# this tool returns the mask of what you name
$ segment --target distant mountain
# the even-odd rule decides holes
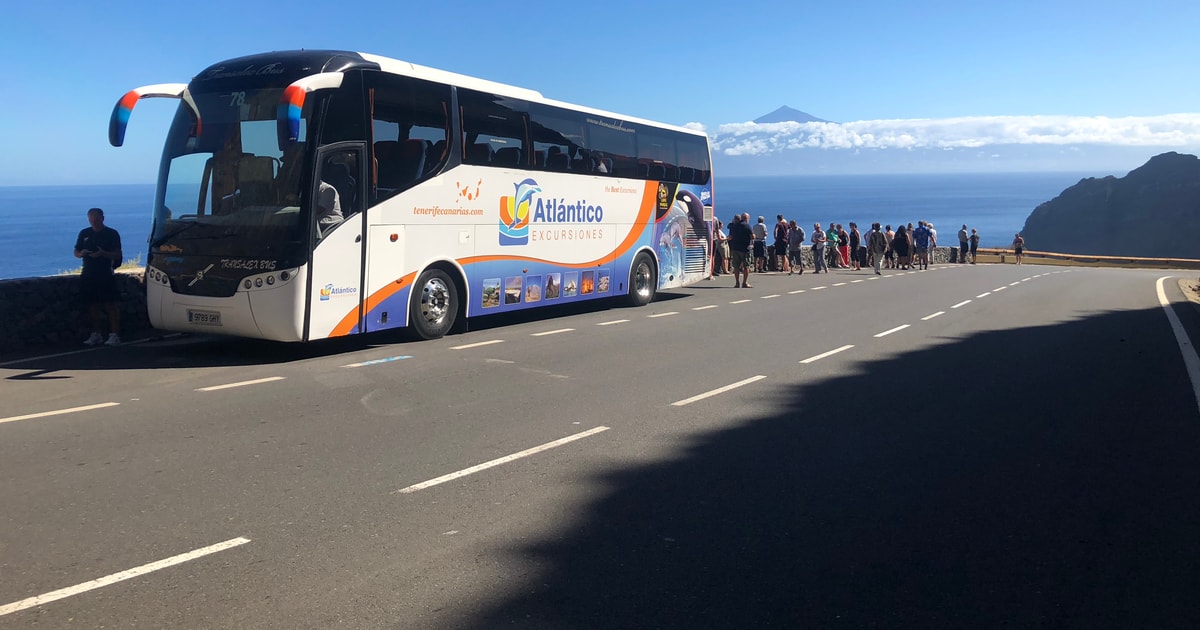
[[[1156,156],[1124,177],[1088,178],[1065,190],[1056,198],[1040,205],[1029,215],[1022,232],[1029,249],[1070,253],[1127,256],[1200,258],[1200,160],[1197,156],[1170,152]]]
[[[774,111],[758,118],[753,121],[754,123],[761,124],[787,122],[796,122],[800,123],[813,122],[831,122],[813,116],[805,112],[794,109],[787,106],[783,106]]]

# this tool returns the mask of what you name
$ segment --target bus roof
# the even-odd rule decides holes
[[[638,118],[546,98],[537,91],[419,65],[373,54],[334,50],[293,50],[258,54],[227,60],[210,66],[193,78],[193,83],[253,76],[275,76],[289,83],[304,76],[324,72],[344,72],[356,69],[377,69],[384,72],[437,82],[553,106],[561,107],[595,115],[697,135],[707,135],[702,131]]]

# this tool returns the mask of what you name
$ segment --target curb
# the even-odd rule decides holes
[[[1194,284],[1196,281],[1190,278],[1183,278],[1178,280],[1178,285],[1181,291],[1184,295],[1191,303],[1198,313],[1200,313],[1200,285]]]

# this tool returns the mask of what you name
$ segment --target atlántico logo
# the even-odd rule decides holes
[[[519,183],[515,184],[515,194],[511,196],[504,196],[500,197],[499,220],[499,245],[506,246],[524,245],[528,243],[532,200],[534,195],[542,190],[534,179],[526,179]]]

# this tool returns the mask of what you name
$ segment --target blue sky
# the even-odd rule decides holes
[[[116,100],[131,87],[184,80],[213,62],[245,54],[302,47],[359,50],[534,89],[552,98],[664,122],[701,125],[714,135],[744,132],[743,124],[784,104],[839,123],[856,123],[852,134],[882,126],[897,137],[951,120],[958,140],[972,146],[973,121],[987,122],[980,144],[999,143],[996,120],[1026,125],[1013,138],[1063,129],[1094,131],[1081,142],[1123,143],[1149,125],[1159,137],[1179,136],[1175,149],[1191,153],[1200,147],[1200,36],[1200,1],[1156,0],[1149,2],[1018,0],[997,3],[854,1],[836,3],[724,2],[656,3],[615,1],[592,5],[572,2],[286,2],[63,2],[50,0],[7,7],[0,51],[7,63],[0,73],[8,97],[0,100],[0,131],[5,139],[0,166],[0,186],[151,182],[174,101],[143,100],[135,111],[123,149],[107,145],[107,119]],[[1117,134],[1102,128],[1112,119],[1126,121]]]

